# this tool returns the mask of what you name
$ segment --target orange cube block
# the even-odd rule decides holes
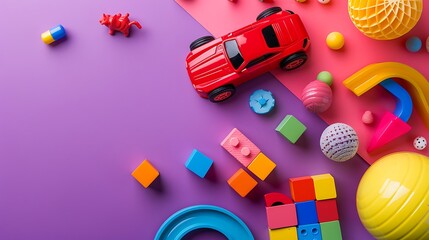
[[[148,160],[144,160],[132,173],[132,176],[146,188],[148,188],[153,181],[159,176],[159,172],[158,171]]]
[[[256,180],[255,180],[245,171],[241,168],[232,176],[232,177],[228,179],[228,183],[241,197],[245,197],[257,184]]]

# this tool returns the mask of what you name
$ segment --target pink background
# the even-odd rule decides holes
[[[412,144],[415,137],[423,136],[429,139],[429,131],[423,124],[419,115],[415,109],[408,123],[414,129],[396,141],[370,154],[366,150],[373,133],[385,111],[393,112],[396,102],[393,96],[380,87],[375,88],[360,97],[356,96],[342,85],[342,81],[367,65],[379,62],[401,62],[414,68],[425,76],[429,76],[429,70],[428,66],[429,54],[425,49],[424,44],[429,34],[429,30],[423,25],[429,22],[429,13],[424,5],[422,17],[417,25],[411,32],[400,38],[390,41],[379,41],[368,38],[355,28],[349,17],[347,7],[347,1],[332,0],[329,4],[323,5],[315,0],[309,0],[304,3],[299,3],[294,0],[280,0],[264,3],[254,0],[237,0],[235,4],[228,1],[175,0],[183,7],[212,34],[218,37],[254,21],[257,15],[265,9],[272,6],[277,6],[291,10],[300,15],[310,36],[312,43],[308,63],[297,71],[285,72],[279,69],[272,72],[275,77],[299,98],[306,84],[316,79],[318,73],[325,70],[331,72],[335,78],[333,87],[334,99],[331,108],[320,117],[330,124],[337,122],[342,122],[351,125],[358,133],[360,141],[359,153],[369,164],[389,153],[399,151],[413,151],[428,154],[429,150],[419,151],[415,149]],[[334,51],[328,48],[325,43],[326,36],[333,31],[341,32],[345,38],[345,47],[339,51]],[[409,53],[405,47],[405,40],[411,36],[417,36],[423,39],[423,49],[417,53]],[[375,114],[375,122],[369,126],[362,123],[360,118],[367,109]]]

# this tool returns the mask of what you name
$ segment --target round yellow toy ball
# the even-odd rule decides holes
[[[326,44],[327,42],[328,47],[334,50],[338,50],[342,48],[343,47],[345,42],[344,37],[341,33],[337,32],[332,32],[327,36],[326,40]]]
[[[383,157],[373,164],[365,173],[362,178],[358,187],[356,203],[359,216],[366,229],[377,239],[383,240],[396,239],[401,239],[424,240],[429,239],[429,157],[419,154],[411,152],[398,152]]]
[[[423,7],[423,0],[348,0],[348,7],[349,15],[352,21],[357,28],[368,37],[379,40],[389,40],[399,38],[411,30],[417,23],[421,16]]]

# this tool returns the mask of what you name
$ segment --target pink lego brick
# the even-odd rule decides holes
[[[254,160],[257,155],[261,152],[259,148],[253,143],[243,134],[235,127],[229,134],[221,143],[222,147],[223,147],[243,165],[246,167]]]

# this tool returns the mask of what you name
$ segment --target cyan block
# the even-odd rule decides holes
[[[316,224],[299,225],[297,230],[298,238],[300,240],[322,240],[322,236],[321,232],[320,225],[316,223]],[[325,239],[328,240],[333,240],[331,239]]]
[[[301,225],[318,223],[318,220],[316,206],[315,201],[306,201],[304,202],[297,202],[295,203],[296,207],[298,221],[298,225]]]
[[[191,154],[190,156],[185,164],[186,168],[187,168],[191,171],[197,175],[202,178],[204,178],[207,173],[212,165],[213,164],[213,160],[212,160],[208,157],[199,151],[195,149],[194,149]]]

